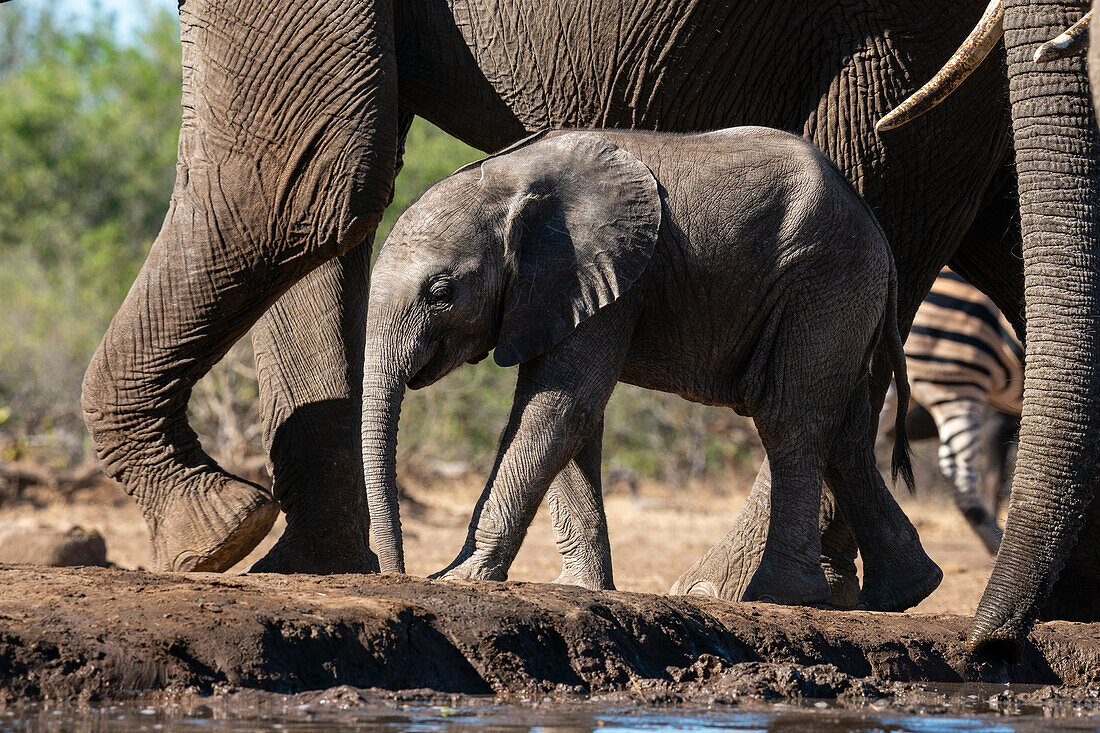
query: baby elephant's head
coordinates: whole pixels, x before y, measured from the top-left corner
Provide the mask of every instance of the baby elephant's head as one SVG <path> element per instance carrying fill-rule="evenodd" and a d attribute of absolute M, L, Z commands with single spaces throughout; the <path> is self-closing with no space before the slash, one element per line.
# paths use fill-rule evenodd
<path fill-rule="evenodd" d="M 634 156 L 592 133 L 571 133 L 549 137 L 542 133 L 478 163 L 471 164 L 431 187 L 402 214 L 381 249 L 372 276 L 368 310 L 371 334 L 388 332 L 404 346 L 378 344 L 392 350 L 384 357 L 402 359 L 407 384 L 415 389 L 434 382 L 467 361 L 482 359 L 495 347 L 495 360 L 504 367 L 526 361 L 546 352 L 601 306 L 611 302 L 641 274 L 653 250 L 661 212 L 656 183 L 649 169 Z"/>
<path fill-rule="evenodd" d="M 587 318 L 625 292 L 645 268 L 656 242 L 662 208 L 655 178 L 642 162 L 596 133 L 541 133 L 459 171 L 431 187 L 401 215 L 380 251 L 371 278 L 365 347 L 363 432 L 365 470 L 372 526 L 383 571 L 402 569 L 394 465 L 398 413 L 405 386 L 417 388 L 431 384 L 464 363 L 481 359 L 492 349 L 497 363 L 506 367 L 535 358 L 552 348 Z"/>

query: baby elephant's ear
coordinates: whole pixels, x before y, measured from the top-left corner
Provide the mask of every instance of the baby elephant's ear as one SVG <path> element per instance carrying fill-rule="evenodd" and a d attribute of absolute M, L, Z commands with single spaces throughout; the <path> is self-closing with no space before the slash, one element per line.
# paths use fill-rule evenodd
<path fill-rule="evenodd" d="M 485 163 L 483 176 L 514 186 L 507 217 L 505 255 L 508 282 L 504 290 L 502 324 L 494 358 L 503 367 L 531 360 L 552 348 L 588 318 L 623 295 L 644 270 L 655 248 L 661 214 L 661 203 L 656 179 L 644 163 L 599 135 L 590 133 L 570 133 L 541 140 Z"/>

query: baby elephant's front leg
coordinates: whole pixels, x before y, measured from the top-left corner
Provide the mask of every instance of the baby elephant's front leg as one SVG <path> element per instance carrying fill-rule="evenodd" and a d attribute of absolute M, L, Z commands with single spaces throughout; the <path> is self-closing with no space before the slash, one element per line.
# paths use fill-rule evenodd
<path fill-rule="evenodd" d="M 601 479 L 602 421 L 575 457 L 558 476 L 550 487 L 548 498 L 558 550 L 562 557 L 564 568 L 554 583 L 576 585 L 593 590 L 614 590 L 609 538 L 602 496 Z"/>
<path fill-rule="evenodd" d="M 628 344 L 628 332 L 614 319 L 593 318 L 581 325 L 573 335 L 546 354 L 521 365 L 511 414 L 500 444 L 496 464 L 474 512 L 467 539 L 461 553 L 441 575 L 454 578 L 504 580 L 536 512 L 552 481 L 591 439 L 597 448 L 581 456 L 581 475 L 597 481 L 580 493 L 598 492 L 600 426 L 605 406 L 614 388 Z M 609 549 L 599 561 L 608 566 L 606 575 L 593 575 L 602 588 L 611 584 Z M 596 529 L 606 543 L 606 524 L 601 522 Z M 556 513 L 564 521 L 564 514 Z"/>
<path fill-rule="evenodd" d="M 553 479 L 577 452 L 593 430 L 603 406 L 601 401 L 597 409 L 579 404 L 575 398 L 555 390 L 534 389 L 528 392 L 521 376 L 511 417 L 503 438 L 496 466 L 474 512 L 466 542 L 460 555 L 443 573 L 445 577 L 493 580 L 504 580 L 535 514 Z"/>

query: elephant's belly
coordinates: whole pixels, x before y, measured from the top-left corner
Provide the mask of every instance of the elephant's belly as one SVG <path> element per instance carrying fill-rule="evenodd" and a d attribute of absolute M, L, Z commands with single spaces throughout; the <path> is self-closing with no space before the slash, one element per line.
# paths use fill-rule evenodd
<path fill-rule="evenodd" d="M 741 396 L 736 374 L 722 373 L 708 365 L 687 364 L 651 354 L 630 354 L 618 381 L 652 390 L 675 394 L 693 402 L 709 405 L 729 407 L 744 415 L 748 414 Z"/>

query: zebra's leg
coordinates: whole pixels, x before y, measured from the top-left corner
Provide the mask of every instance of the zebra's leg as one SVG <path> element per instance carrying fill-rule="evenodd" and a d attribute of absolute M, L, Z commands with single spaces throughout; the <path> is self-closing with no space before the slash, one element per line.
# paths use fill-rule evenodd
<path fill-rule="evenodd" d="M 991 508 L 982 500 L 981 493 L 984 489 L 987 458 L 985 451 L 985 426 L 990 408 L 986 404 L 970 399 L 960 399 L 952 401 L 941 401 L 929 408 L 936 420 L 940 436 L 939 467 L 944 476 L 953 483 L 955 503 L 990 554 L 996 553 L 1002 534 Z"/>

